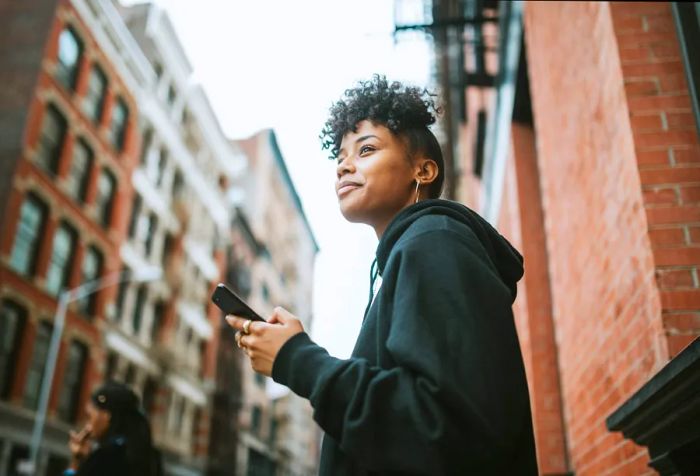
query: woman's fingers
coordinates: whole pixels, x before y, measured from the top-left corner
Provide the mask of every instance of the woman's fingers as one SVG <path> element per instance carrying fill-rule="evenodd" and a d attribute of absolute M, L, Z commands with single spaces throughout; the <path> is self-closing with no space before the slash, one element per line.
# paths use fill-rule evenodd
<path fill-rule="evenodd" d="M 80 432 L 78 435 L 79 441 L 83 441 L 89 436 L 91 432 L 90 430 L 91 430 L 89 426 L 85 426 Z"/>
<path fill-rule="evenodd" d="M 253 321 L 249 319 L 238 316 L 231 315 L 227 315 L 225 319 L 230 326 L 244 334 L 252 334 L 260 331 L 264 326 L 266 324 L 258 321 Z M 246 330 L 246 322 L 251 321 L 247 326 Z"/>

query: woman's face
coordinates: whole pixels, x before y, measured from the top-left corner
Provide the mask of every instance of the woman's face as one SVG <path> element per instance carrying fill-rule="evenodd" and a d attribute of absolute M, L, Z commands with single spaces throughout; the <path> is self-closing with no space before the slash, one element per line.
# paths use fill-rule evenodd
<path fill-rule="evenodd" d="M 356 132 L 350 131 L 343 137 L 338 155 L 336 190 L 341 212 L 348 221 L 364 223 L 374 227 L 379 237 L 393 217 L 402 209 L 415 201 L 416 175 L 416 168 L 409 159 L 405 144 L 386 127 L 365 120 L 358 123 Z"/>
<path fill-rule="evenodd" d="M 92 401 L 88 401 L 86 408 L 87 418 L 87 427 L 89 428 L 91 436 L 96 439 L 100 439 L 107 431 L 109 427 L 111 417 L 111 413 L 96 406 Z"/>

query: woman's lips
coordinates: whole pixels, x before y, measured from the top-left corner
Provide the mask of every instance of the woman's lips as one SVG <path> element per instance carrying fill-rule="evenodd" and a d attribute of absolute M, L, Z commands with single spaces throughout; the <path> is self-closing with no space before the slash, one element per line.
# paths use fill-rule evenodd
<path fill-rule="evenodd" d="M 360 187 L 360 185 L 355 183 L 347 183 L 338 188 L 337 193 L 337 195 L 339 198 L 355 189 Z"/>

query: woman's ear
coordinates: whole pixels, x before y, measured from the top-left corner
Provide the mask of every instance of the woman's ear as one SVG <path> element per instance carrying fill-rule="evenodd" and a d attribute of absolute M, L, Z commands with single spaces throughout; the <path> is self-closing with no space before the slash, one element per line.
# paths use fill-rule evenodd
<path fill-rule="evenodd" d="M 426 185 L 431 183 L 437 179 L 439 173 L 439 169 L 437 164 L 434 160 L 426 158 L 420 158 L 416 160 L 415 171 L 415 179 L 420 181 L 421 185 Z"/>

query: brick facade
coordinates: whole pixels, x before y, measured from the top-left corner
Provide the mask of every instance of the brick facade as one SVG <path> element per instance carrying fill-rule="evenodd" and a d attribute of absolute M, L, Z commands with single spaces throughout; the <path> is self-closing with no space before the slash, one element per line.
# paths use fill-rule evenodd
<path fill-rule="evenodd" d="M 34 352 L 36 328 L 42 322 L 52 323 L 58 301 L 46 289 L 46 275 L 51 257 L 54 237 L 60 221 L 68 223 L 77 231 L 77 242 L 71 257 L 70 272 L 65 284 L 68 289 L 82 284 L 82 266 L 87 246 L 95 247 L 103 257 L 100 275 L 104 276 L 120 269 L 119 248 L 125 236 L 127 219 L 133 192 L 129 179 L 137 160 L 138 143 L 135 129 L 138 112 L 136 103 L 117 72 L 97 46 L 92 34 L 69 2 L 64 0 L 54 5 L 44 2 L 31 12 L 12 11 L 3 16 L 3 29 L 19 24 L 23 14 L 38 19 L 51 16 L 52 20 L 45 30 L 48 34 L 42 56 L 22 66 L 18 78 L 25 78 L 29 83 L 17 85 L 32 92 L 27 99 L 25 120 L 13 125 L 21 131 L 22 144 L 15 154 L 3 154 L 3 170 L 13 171 L 2 177 L 12 180 L 0 212 L 3 233 L 0 239 L 0 301 L 15 303 L 26 311 L 26 320 L 20 336 L 15 368 L 7 401 L 9 408 L 22 406 L 28 370 Z M 82 314 L 75 305 L 69 306 L 48 408 L 48 428 L 61 430 L 67 439 L 65 429 L 76 422 L 63 422 L 56 413 L 65 372 L 68 347 L 73 341 L 86 345 L 87 353 L 81 376 L 77 407 L 79 420 L 90 392 L 102 380 L 104 355 L 100 327 L 106 318 L 107 305 L 113 301 L 116 289 L 108 288 L 97 293 L 96 305 L 90 315 Z M 47 206 L 46 218 L 38 244 L 35 272 L 27 276 L 19 274 L 10 267 L 10 258 L 17 234 L 22 203 L 30 192 L 35 195 Z M 37 162 L 36 157 L 43 122 L 49 104 L 55 106 L 66 119 L 67 127 L 54 176 Z M 56 79 L 59 34 L 69 25 L 83 44 L 77 70 L 75 86 L 72 90 Z M 67 180 L 77 138 L 85 139 L 94 153 L 88 176 L 84 202 L 73 198 L 67 191 Z M 83 108 L 90 68 L 97 63 L 109 79 L 102 116 L 95 123 L 85 115 Z M 116 180 L 112 202 L 106 225 L 100 224 L 96 206 L 98 180 L 102 170 L 108 170 Z M 117 95 L 126 103 L 129 111 L 123 147 L 115 148 L 108 136 L 112 116 L 111 107 Z M 30 420 L 25 427 L 6 429 L 14 432 L 6 444 L 26 444 Z M 4 66 L 14 64 L 5 50 L 0 58 Z M 65 446 L 67 440 L 53 441 L 47 432 L 51 444 Z M 7 103 L 7 96 L 3 96 L 2 110 L 13 105 Z M 0 459 L 0 471 L 5 462 Z M 67 456 L 67 448 L 60 456 Z"/>
<path fill-rule="evenodd" d="M 698 270 L 700 263 L 700 148 L 678 36 L 669 2 L 525 2 L 523 16 L 525 60 L 521 60 L 527 82 L 529 121 L 514 114 L 497 226 L 524 254 L 526 272 L 514 308 L 529 384 L 540 473 L 547 475 L 652 475 L 647 450 L 606 429 L 606 418 L 700 334 L 700 294 Z M 488 107 L 490 91 L 467 86 L 467 119 L 459 133 L 461 156 L 458 199 L 480 211 L 483 207 L 484 179 L 473 175 L 477 111 Z"/>
<path fill-rule="evenodd" d="M 668 343 L 668 357 L 673 357 L 700 333 L 700 295 L 698 271 L 700 259 L 700 144 L 698 140 L 684 68 L 670 4 L 664 3 L 632 4 L 614 1 L 610 6 L 618 47 L 644 201 L 655 264 L 656 277 L 661 296 L 663 325 Z"/>

